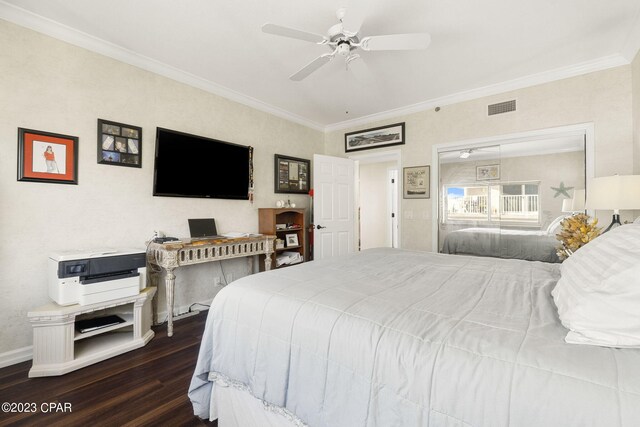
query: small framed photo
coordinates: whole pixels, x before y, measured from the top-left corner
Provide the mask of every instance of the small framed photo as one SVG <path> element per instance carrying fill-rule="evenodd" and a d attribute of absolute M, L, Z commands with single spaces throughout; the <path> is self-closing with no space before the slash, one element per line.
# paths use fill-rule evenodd
<path fill-rule="evenodd" d="M 78 184 L 78 137 L 28 129 L 18 128 L 18 181 L 24 181 L 66 184 Z"/>
<path fill-rule="evenodd" d="M 407 167 L 403 168 L 403 199 L 426 199 L 430 198 L 430 166 L 425 166 Z"/>
<path fill-rule="evenodd" d="M 98 164 L 105 164 L 141 168 L 142 134 L 142 128 L 136 126 L 130 125 L 98 119 Z"/>
<path fill-rule="evenodd" d="M 274 189 L 274 193 L 297 193 L 308 194 L 310 187 L 309 179 L 310 177 L 310 160 L 275 154 L 275 163 L 274 178 L 275 176 Z"/>
<path fill-rule="evenodd" d="M 361 131 L 351 132 L 345 134 L 345 152 L 377 148 L 382 147 L 405 144 L 405 122 L 385 126 L 373 128 Z"/>
<path fill-rule="evenodd" d="M 500 165 L 492 165 L 476 166 L 476 180 L 480 181 L 483 180 L 493 180 L 500 179 Z"/>
<path fill-rule="evenodd" d="M 295 232 L 291 234 L 287 234 L 285 235 L 286 241 L 286 247 L 292 247 L 299 246 L 298 236 Z"/>

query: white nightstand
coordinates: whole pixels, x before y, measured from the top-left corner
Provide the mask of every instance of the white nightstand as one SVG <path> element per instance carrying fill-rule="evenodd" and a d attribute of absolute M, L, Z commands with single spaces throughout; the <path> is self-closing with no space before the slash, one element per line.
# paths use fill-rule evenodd
<path fill-rule="evenodd" d="M 28 377 L 52 376 L 61 375 L 144 346 L 153 338 L 154 333 L 151 329 L 152 319 L 151 301 L 156 292 L 155 286 L 142 290 L 138 295 L 82 306 L 77 304 L 66 306 L 51 303 L 30 311 L 28 315 L 33 327 L 33 364 Z M 109 315 L 119 315 L 125 322 L 84 333 L 77 332 L 74 323 L 78 320 Z"/>

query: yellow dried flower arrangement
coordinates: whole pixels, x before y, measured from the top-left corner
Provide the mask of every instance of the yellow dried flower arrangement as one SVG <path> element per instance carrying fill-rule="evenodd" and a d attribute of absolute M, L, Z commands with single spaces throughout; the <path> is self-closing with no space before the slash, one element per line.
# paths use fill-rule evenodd
<path fill-rule="evenodd" d="M 582 214 L 578 214 L 568 217 L 561 221 L 561 231 L 555 236 L 561 243 L 557 250 L 558 257 L 562 260 L 566 259 L 578 249 L 597 237 L 601 234 L 601 229 L 596 226 L 598 222 L 597 218 L 590 221 L 588 215 Z"/>

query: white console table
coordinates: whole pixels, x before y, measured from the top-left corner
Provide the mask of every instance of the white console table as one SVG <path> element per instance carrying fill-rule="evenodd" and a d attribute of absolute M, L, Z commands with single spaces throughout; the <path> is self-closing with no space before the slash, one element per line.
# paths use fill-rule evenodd
<path fill-rule="evenodd" d="M 248 257 L 249 271 L 253 272 L 253 257 L 259 255 L 265 255 L 265 270 L 271 270 L 271 256 L 274 251 L 274 241 L 277 236 L 267 235 L 254 235 L 249 237 L 235 238 L 207 239 L 183 239 L 177 242 L 155 243 L 149 243 L 147 251 L 147 260 L 149 264 L 157 265 L 166 271 L 165 281 L 166 289 L 167 321 L 167 336 L 173 336 L 173 313 L 175 278 L 174 269 L 183 266 L 243 257 Z"/>
<path fill-rule="evenodd" d="M 82 306 L 77 304 L 66 306 L 50 303 L 27 313 L 33 328 L 33 364 L 28 377 L 61 375 L 69 372 L 146 345 L 155 336 L 151 326 L 151 301 L 156 291 L 155 287 L 143 289 L 138 295 Z M 82 319 L 116 314 L 126 322 L 83 333 L 76 331 L 75 322 Z"/>

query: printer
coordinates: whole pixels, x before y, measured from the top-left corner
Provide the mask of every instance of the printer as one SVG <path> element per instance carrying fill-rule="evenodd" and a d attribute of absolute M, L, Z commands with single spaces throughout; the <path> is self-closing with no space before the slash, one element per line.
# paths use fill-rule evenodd
<path fill-rule="evenodd" d="M 85 305 L 99 303 L 125 297 L 134 296 L 146 287 L 146 252 L 142 249 L 109 249 L 57 252 L 51 255 L 48 261 L 48 285 L 50 298 L 60 305 L 70 305 L 74 304 Z"/>

